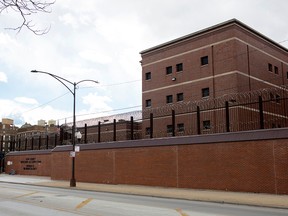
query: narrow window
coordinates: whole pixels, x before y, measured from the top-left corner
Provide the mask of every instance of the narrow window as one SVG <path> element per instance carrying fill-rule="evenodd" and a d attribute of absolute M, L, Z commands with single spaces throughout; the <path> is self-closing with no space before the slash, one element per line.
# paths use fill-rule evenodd
<path fill-rule="evenodd" d="M 151 107 L 151 99 L 146 100 L 146 104 L 145 102 L 146 107 Z"/>
<path fill-rule="evenodd" d="M 166 75 L 172 74 L 172 66 L 168 66 L 167 68 L 166 66 Z"/>
<path fill-rule="evenodd" d="M 180 63 L 176 65 L 176 71 L 179 72 L 183 71 L 183 63 Z"/>
<path fill-rule="evenodd" d="M 177 124 L 177 131 L 180 132 L 184 132 L 184 123 L 181 123 Z"/>
<path fill-rule="evenodd" d="M 177 96 L 177 102 L 183 101 L 184 100 L 184 96 L 183 93 L 178 93 Z"/>
<path fill-rule="evenodd" d="M 280 95 L 276 94 L 275 99 L 276 103 L 280 103 Z"/>
<path fill-rule="evenodd" d="M 211 124 L 210 120 L 207 120 L 203 121 L 203 129 L 211 129 Z"/>
<path fill-rule="evenodd" d="M 286 79 L 288 79 L 288 70 L 286 73 Z"/>
<path fill-rule="evenodd" d="M 279 74 L 278 67 L 276 66 L 274 66 L 274 72 L 275 74 Z"/>
<path fill-rule="evenodd" d="M 146 80 L 150 80 L 151 78 L 151 72 L 147 72 L 146 74 L 145 72 L 145 78 Z"/>
<path fill-rule="evenodd" d="M 273 72 L 273 69 L 272 64 L 268 63 L 268 71 Z"/>
<path fill-rule="evenodd" d="M 202 91 L 202 97 L 204 98 L 205 97 L 209 97 L 210 92 L 209 94 L 209 88 L 203 88 Z"/>
<path fill-rule="evenodd" d="M 207 65 L 208 63 L 208 56 L 203 56 L 205 57 L 201 57 L 201 65 L 204 66 L 202 65 Z"/>
<path fill-rule="evenodd" d="M 173 125 L 167 125 L 167 133 L 172 133 L 173 131 Z"/>
<path fill-rule="evenodd" d="M 166 95 L 166 101 L 167 105 L 168 103 L 172 103 L 173 101 L 173 96 L 172 95 L 168 95 L 167 97 Z"/>

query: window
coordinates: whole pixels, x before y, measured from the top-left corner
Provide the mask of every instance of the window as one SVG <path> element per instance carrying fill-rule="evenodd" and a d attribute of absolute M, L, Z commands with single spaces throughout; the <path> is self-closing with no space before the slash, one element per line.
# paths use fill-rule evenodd
<path fill-rule="evenodd" d="M 145 106 L 147 107 L 151 107 L 151 103 L 152 105 L 151 100 L 152 99 L 148 99 L 147 101 L 146 99 L 146 102 Z"/>
<path fill-rule="evenodd" d="M 272 72 L 273 71 L 272 67 L 273 69 L 272 64 L 268 63 L 268 71 Z"/>
<path fill-rule="evenodd" d="M 150 80 L 151 78 L 151 72 L 147 72 L 146 74 L 145 72 L 145 80 Z"/>
<path fill-rule="evenodd" d="M 176 65 L 176 71 L 179 72 L 183 71 L 183 63 L 180 63 Z"/>
<path fill-rule="evenodd" d="M 203 129 L 211 129 L 211 125 L 210 120 L 207 120 L 203 121 Z"/>
<path fill-rule="evenodd" d="M 177 124 L 177 131 L 180 132 L 184 132 L 184 123 L 181 123 Z"/>
<path fill-rule="evenodd" d="M 208 63 L 208 56 L 203 56 L 205 57 L 201 57 L 201 65 L 204 66 L 202 65 L 207 65 Z"/>
<path fill-rule="evenodd" d="M 145 133 L 146 135 L 150 135 L 151 131 L 151 129 L 152 128 L 148 127 L 145 129 Z"/>
<path fill-rule="evenodd" d="M 288 70 L 286 73 L 286 79 L 288 79 Z"/>
<path fill-rule="evenodd" d="M 280 95 L 276 94 L 275 99 L 276 103 L 280 103 Z"/>
<path fill-rule="evenodd" d="M 177 96 L 177 102 L 183 101 L 184 100 L 184 96 L 183 93 L 178 93 Z"/>
<path fill-rule="evenodd" d="M 274 66 L 274 72 L 275 74 L 279 74 L 278 67 L 276 66 Z"/>
<path fill-rule="evenodd" d="M 172 95 L 168 95 L 167 97 L 166 95 L 166 101 L 167 105 L 168 103 L 172 103 L 173 101 L 173 96 Z"/>
<path fill-rule="evenodd" d="M 167 133 L 172 133 L 173 131 L 173 125 L 167 125 Z"/>
<path fill-rule="evenodd" d="M 209 97 L 209 88 L 203 88 L 202 91 L 202 97 L 204 98 L 205 97 Z"/>
<path fill-rule="evenodd" d="M 167 68 L 166 66 L 166 75 L 171 74 L 172 74 L 172 66 L 168 66 Z"/>

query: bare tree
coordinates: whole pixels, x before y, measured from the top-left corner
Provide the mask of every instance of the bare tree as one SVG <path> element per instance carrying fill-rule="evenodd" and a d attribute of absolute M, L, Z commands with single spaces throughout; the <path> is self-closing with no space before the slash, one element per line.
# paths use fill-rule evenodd
<path fill-rule="evenodd" d="M 22 20 L 21 24 L 17 27 L 13 28 L 7 28 L 10 29 L 15 30 L 19 32 L 21 31 L 23 27 L 25 27 L 32 32 L 37 35 L 41 35 L 45 34 L 49 31 L 50 27 L 43 29 L 37 29 L 33 23 L 32 24 L 31 16 L 38 13 L 49 13 L 51 12 L 50 8 L 55 2 L 55 0 L 0 0 L 0 14 L 4 11 L 12 10 L 17 13 L 18 13 Z"/>

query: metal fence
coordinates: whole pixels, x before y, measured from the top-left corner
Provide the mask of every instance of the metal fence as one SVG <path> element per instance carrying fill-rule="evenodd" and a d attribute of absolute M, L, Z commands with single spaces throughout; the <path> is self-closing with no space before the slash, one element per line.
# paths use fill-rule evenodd
<path fill-rule="evenodd" d="M 138 111 L 92 119 L 77 122 L 77 130 L 83 134 L 82 139 L 76 142 L 83 144 L 88 143 L 101 143 L 125 140 L 157 138 L 172 136 L 184 136 L 242 131 L 264 129 L 288 126 L 288 115 L 287 111 L 288 105 L 288 89 L 284 86 L 276 88 L 265 89 L 243 93 L 225 95 L 214 99 L 209 98 L 198 101 L 180 102 L 160 107 L 152 108 L 147 108 L 142 111 Z M 13 137 L 8 140 L 1 139 L 1 147 L 0 152 L 30 150 L 51 149 L 58 145 L 64 145 L 71 144 L 71 134 L 61 127 L 60 133 L 48 135 L 44 137 L 38 136 L 22 138 Z M 71 132 L 71 124 L 65 125 Z"/>

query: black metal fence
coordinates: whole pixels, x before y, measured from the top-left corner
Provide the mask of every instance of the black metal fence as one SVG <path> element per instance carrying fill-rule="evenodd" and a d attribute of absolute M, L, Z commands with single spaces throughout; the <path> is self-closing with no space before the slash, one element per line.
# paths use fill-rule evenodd
<path fill-rule="evenodd" d="M 265 89 L 243 93 L 225 95 L 214 99 L 205 99 L 198 101 L 179 102 L 175 104 L 169 104 L 165 106 L 153 108 L 147 108 L 142 111 L 138 111 L 92 119 L 77 122 L 77 130 L 81 131 L 82 135 L 82 139 L 76 142 L 82 144 L 96 142 L 100 143 L 124 140 L 143 139 L 155 138 L 171 136 L 184 136 L 241 131 L 264 129 L 288 126 L 288 115 L 287 111 L 288 105 L 288 90 L 285 86 L 271 89 Z M 0 146 L 0 152 L 30 150 L 51 149 L 58 145 L 64 145 L 71 144 L 71 133 L 70 135 L 62 129 L 57 133 L 44 136 L 35 136 L 22 138 L 13 137 L 6 141 L 2 135 Z M 69 127 L 69 123 L 66 127 Z"/>

